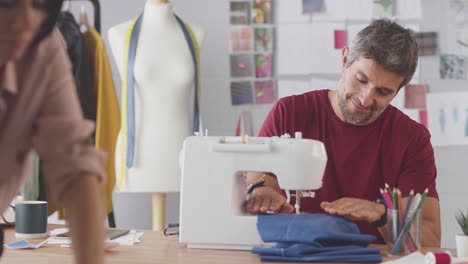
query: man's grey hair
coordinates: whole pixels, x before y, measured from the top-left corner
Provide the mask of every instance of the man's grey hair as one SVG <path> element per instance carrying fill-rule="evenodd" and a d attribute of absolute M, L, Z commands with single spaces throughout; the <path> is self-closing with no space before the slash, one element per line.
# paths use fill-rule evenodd
<path fill-rule="evenodd" d="M 418 46 L 412 30 L 404 28 L 395 22 L 388 19 L 379 19 L 373 21 L 370 25 L 360 31 L 353 40 L 349 50 L 348 59 L 346 65 L 347 68 L 355 61 L 362 57 L 372 59 L 381 65 L 385 70 L 399 74 L 405 78 L 399 88 L 404 86 L 409 83 L 416 69 L 418 58 Z"/>

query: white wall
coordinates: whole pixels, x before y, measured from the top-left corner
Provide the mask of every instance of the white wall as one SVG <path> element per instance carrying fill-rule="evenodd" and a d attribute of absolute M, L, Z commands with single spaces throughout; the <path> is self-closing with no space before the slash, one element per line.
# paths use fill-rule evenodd
<path fill-rule="evenodd" d="M 182 18 L 205 27 L 207 34 L 201 55 L 202 67 L 202 95 L 201 108 L 204 125 L 209 129 L 211 135 L 230 135 L 234 133 L 238 114 L 242 108 L 249 108 L 252 112 L 253 129 L 256 133 L 272 105 L 235 107 L 231 106 L 229 86 L 228 38 L 229 0 L 172 0 L 175 12 Z M 468 171 L 468 148 L 464 147 L 435 148 L 438 173 L 438 179 L 437 183 L 440 197 L 442 224 L 442 247 L 455 247 L 454 234 L 459 233 L 459 229 L 454 220 L 454 211 L 459 208 L 465 210 L 468 206 L 468 193 L 466 189 L 468 182 L 466 175 Z M 151 196 L 147 194 L 114 194 L 114 200 L 118 226 L 136 228 L 151 229 Z M 146 0 L 102 0 L 102 25 L 105 40 L 107 30 L 112 26 L 137 16 L 143 7 Z M 448 1 L 434 0 L 423 0 L 423 17 L 421 25 L 422 30 L 438 30 L 442 51 L 447 47 L 448 16 L 447 18 Z M 442 81 L 438 79 L 438 57 L 422 57 L 420 78 L 422 82 L 429 83 L 430 91 L 454 91 L 467 90 L 467 81 Z M 168 212 L 166 219 L 171 222 L 177 222 L 178 216 L 178 194 L 171 194 L 168 198 L 167 206 Z M 116 74 L 116 82 L 120 88 L 119 78 Z"/>

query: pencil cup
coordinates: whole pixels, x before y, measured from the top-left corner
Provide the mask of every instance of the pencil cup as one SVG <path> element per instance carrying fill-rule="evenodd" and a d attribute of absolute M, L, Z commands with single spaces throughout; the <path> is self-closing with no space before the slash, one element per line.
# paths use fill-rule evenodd
<path fill-rule="evenodd" d="M 407 213 L 406 217 L 402 217 L 404 216 L 399 214 L 398 210 L 388 209 L 387 212 L 387 255 L 392 256 L 400 256 L 409 254 L 416 251 L 420 251 L 421 243 L 421 225 L 422 219 L 420 211 Z"/>

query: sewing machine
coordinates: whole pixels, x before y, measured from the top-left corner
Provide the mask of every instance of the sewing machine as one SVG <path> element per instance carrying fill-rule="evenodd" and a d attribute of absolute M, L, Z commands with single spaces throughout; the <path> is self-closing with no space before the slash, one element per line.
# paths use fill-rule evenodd
<path fill-rule="evenodd" d="M 274 173 L 277 177 L 280 187 L 285 190 L 293 190 L 300 196 L 300 190 L 316 190 L 322 186 L 322 179 L 327 161 L 326 151 L 323 143 L 315 140 L 303 139 L 300 132 L 296 132 L 295 138 L 291 138 L 288 133 L 280 137 L 269 138 L 257 137 L 231 137 L 197 136 L 188 137 L 184 143 L 180 158 L 182 173 L 180 219 L 180 242 L 187 243 L 189 248 L 233 249 L 249 250 L 254 246 L 265 245 L 258 233 L 256 225 L 257 217 L 245 210 L 246 194 L 247 189 L 244 172 L 251 171 Z M 299 210 L 299 198 L 295 209 Z"/>

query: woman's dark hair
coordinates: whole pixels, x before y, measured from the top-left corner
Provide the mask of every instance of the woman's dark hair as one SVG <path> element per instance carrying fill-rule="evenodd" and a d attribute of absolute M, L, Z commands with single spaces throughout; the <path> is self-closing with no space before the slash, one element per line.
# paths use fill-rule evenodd
<path fill-rule="evenodd" d="M 40 43 L 39 42 L 50 34 L 55 26 L 57 21 L 57 18 L 61 10 L 63 0 L 46 0 L 47 5 L 45 9 L 45 10 L 47 14 L 47 17 L 42 26 L 41 30 L 40 30 L 38 35 L 35 40 L 34 44 Z"/>

